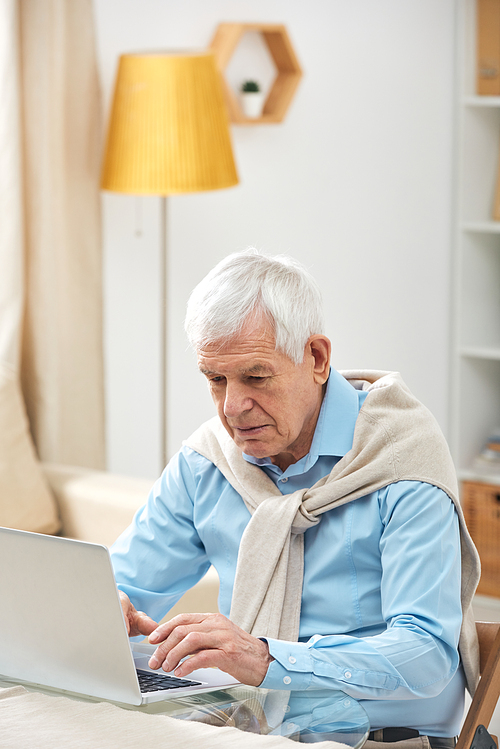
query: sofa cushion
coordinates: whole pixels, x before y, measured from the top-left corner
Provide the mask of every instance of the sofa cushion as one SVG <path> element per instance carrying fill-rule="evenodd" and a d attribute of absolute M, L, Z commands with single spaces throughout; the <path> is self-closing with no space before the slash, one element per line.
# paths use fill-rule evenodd
<path fill-rule="evenodd" d="M 118 475 L 86 468 L 49 463 L 42 464 L 45 476 L 57 501 L 62 524 L 61 534 L 76 539 L 111 546 L 116 539 L 131 523 L 135 513 L 146 501 L 153 482 L 149 480 Z"/>

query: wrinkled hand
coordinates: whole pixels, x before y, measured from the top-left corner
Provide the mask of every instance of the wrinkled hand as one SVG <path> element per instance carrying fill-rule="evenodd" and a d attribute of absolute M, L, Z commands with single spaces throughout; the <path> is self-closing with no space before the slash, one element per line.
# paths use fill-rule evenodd
<path fill-rule="evenodd" d="M 263 681 L 269 665 L 273 660 L 266 643 L 242 630 L 221 614 L 205 613 L 207 614 L 180 614 L 169 621 L 158 626 L 149 636 L 149 642 L 153 644 L 161 643 L 149 661 L 149 666 L 154 669 L 162 667 L 164 671 L 174 671 L 176 676 L 186 676 L 197 668 L 216 667 L 231 675 L 239 681 L 248 685 L 257 686 Z M 192 657 L 180 663 L 187 655 Z"/>
<path fill-rule="evenodd" d="M 129 637 L 141 635 L 148 636 L 157 628 L 158 624 L 143 612 L 137 611 L 126 594 L 119 590 L 120 601 Z"/>

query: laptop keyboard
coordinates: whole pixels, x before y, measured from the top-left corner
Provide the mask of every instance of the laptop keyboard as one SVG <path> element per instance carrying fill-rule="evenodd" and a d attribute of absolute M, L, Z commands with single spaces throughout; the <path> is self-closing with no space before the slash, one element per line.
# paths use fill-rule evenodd
<path fill-rule="evenodd" d="M 184 679 L 178 677 L 157 673 L 153 673 L 137 669 L 137 673 L 139 681 L 140 691 L 144 693 L 149 692 L 174 689 L 201 685 L 201 682 Z"/>

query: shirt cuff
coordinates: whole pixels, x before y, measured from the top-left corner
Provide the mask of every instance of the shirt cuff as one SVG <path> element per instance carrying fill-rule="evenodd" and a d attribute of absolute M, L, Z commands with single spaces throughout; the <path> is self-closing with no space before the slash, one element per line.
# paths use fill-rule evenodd
<path fill-rule="evenodd" d="M 259 686 L 264 688 L 282 690 L 303 690 L 308 688 L 311 682 L 313 673 L 313 661 L 310 653 L 304 643 L 290 642 L 261 637 L 261 639 L 268 644 L 270 654 L 275 660 L 269 665 L 267 673 L 263 681 Z"/>

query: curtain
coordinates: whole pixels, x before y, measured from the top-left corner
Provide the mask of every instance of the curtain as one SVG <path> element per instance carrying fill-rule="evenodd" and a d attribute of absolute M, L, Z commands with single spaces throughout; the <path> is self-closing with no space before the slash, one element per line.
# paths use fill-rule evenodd
<path fill-rule="evenodd" d="M 22 357 L 22 384 L 32 432 L 41 460 L 104 468 L 104 408 L 102 340 L 102 295 L 99 184 L 101 141 L 100 95 L 96 61 L 91 0 L 20 0 L 20 18 L 23 128 L 24 132 L 24 194 L 26 250 L 26 297 Z"/>
<path fill-rule="evenodd" d="M 57 531 L 58 521 L 53 499 L 43 476 L 38 459 L 101 468 L 104 464 L 104 420 L 99 189 L 100 110 L 90 0 L 0 0 L 0 524 L 45 532 Z"/>

